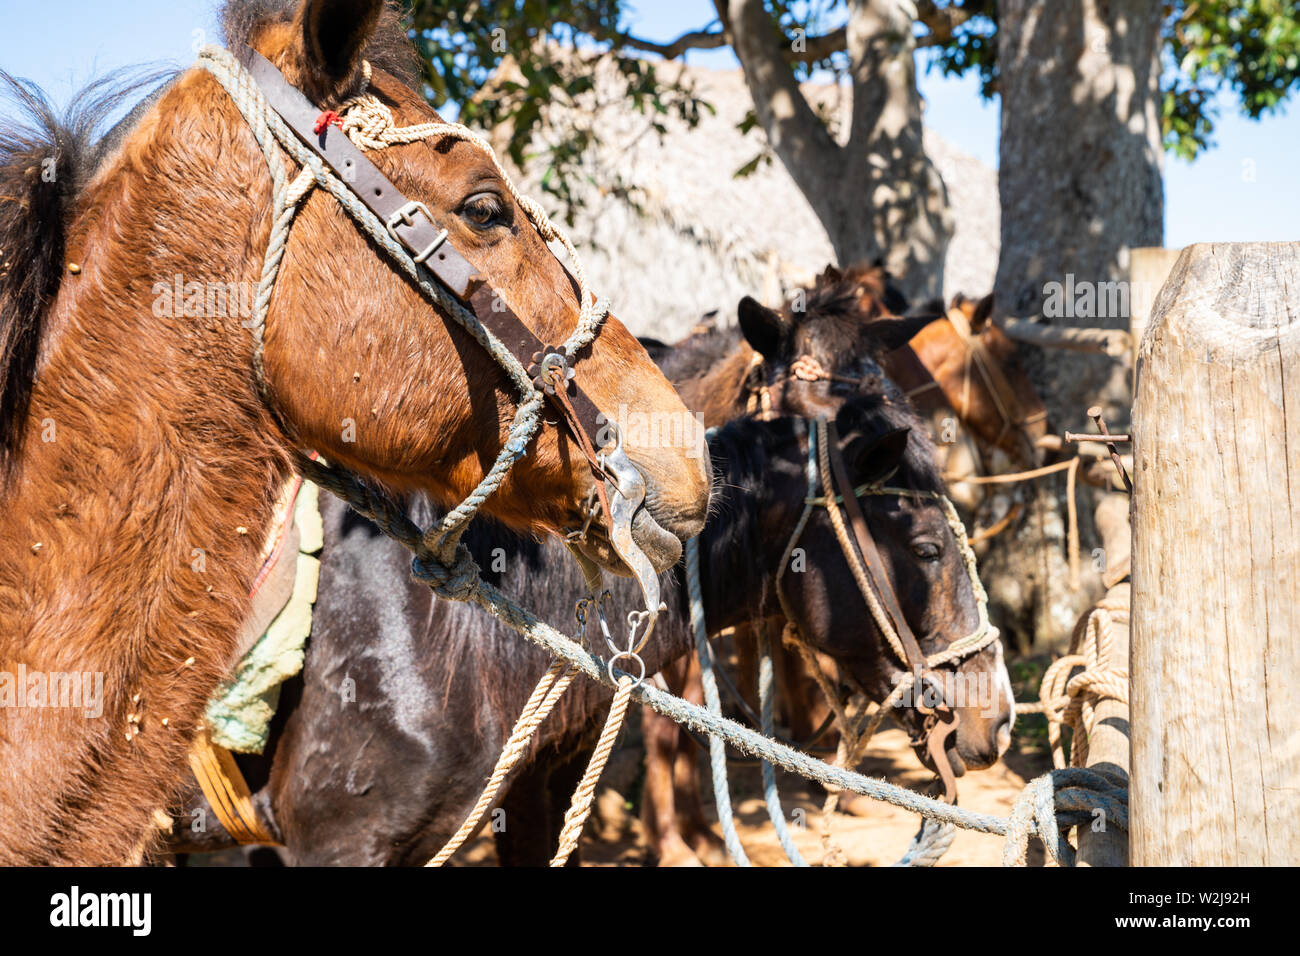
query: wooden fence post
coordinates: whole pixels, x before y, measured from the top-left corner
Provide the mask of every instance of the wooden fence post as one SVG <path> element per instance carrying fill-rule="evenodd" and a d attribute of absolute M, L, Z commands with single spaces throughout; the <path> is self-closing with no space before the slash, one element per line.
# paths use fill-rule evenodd
<path fill-rule="evenodd" d="M 1136 446 L 1133 506 L 1131 676 L 1132 762 L 1130 805 L 1132 865 L 1295 865 L 1300 862 L 1300 388 L 1300 243 L 1201 244 L 1184 249 L 1157 301 L 1140 347 L 1133 424 Z"/>
<path fill-rule="evenodd" d="M 1129 250 L 1129 285 L 1130 331 L 1132 346 L 1132 355 L 1135 360 L 1141 339 L 1149 321 L 1156 296 L 1166 281 L 1181 251 L 1160 247 L 1136 247 Z"/>

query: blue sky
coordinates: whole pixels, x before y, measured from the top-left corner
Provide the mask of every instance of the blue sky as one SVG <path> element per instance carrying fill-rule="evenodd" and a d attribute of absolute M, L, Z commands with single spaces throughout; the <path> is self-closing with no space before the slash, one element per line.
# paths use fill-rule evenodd
<path fill-rule="evenodd" d="M 218 40 L 214 0 L 132 0 L 128 3 L 64 0 L 55 8 L 22 0 L 0 0 L 0 70 L 38 82 L 56 102 L 65 102 L 76 88 L 102 71 L 139 63 L 189 64 L 200 43 Z M 1300 105 L 1292 105 L 1286 113 L 1252 123 L 1224 104 L 1216 133 L 1216 147 L 1191 164 L 1167 156 L 1165 172 L 1166 205 L 1165 246 L 1178 247 L 1197 241 L 1295 240 L 1300 216 Z M 921 90 L 927 101 L 926 123 L 950 142 L 993 167 L 997 166 L 998 104 L 981 101 L 975 79 L 945 79 L 932 72 L 921 76 Z M 709 0 L 645 0 L 632 15 L 638 34 L 664 41 L 710 22 L 713 7 Z M 690 63 L 719 68 L 735 68 L 735 58 L 726 50 L 690 53 Z"/>

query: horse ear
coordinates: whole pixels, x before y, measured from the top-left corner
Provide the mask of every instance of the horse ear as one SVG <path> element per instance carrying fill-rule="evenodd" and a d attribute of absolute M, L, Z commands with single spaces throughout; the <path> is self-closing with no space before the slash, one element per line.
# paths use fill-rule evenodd
<path fill-rule="evenodd" d="M 862 436 L 851 439 L 845 452 L 846 461 L 850 464 L 851 474 L 861 481 L 869 483 L 886 479 L 904 464 L 910 428 L 902 426 L 872 440 Z"/>
<path fill-rule="evenodd" d="M 779 359 L 787 330 L 785 318 L 778 312 L 764 306 L 749 296 L 745 296 L 738 305 L 738 317 L 741 330 L 747 342 L 760 354 L 769 359 Z"/>
<path fill-rule="evenodd" d="M 982 331 L 992 313 L 994 305 L 994 293 L 989 293 L 976 304 L 970 318 L 971 331 L 977 334 Z"/>
<path fill-rule="evenodd" d="M 816 280 L 817 284 L 829 285 L 841 281 L 843 277 L 843 273 L 834 264 L 828 264 L 821 275 Z"/>
<path fill-rule="evenodd" d="M 374 32 L 384 5 L 384 0 L 303 0 L 297 14 L 304 68 L 331 87 L 346 84 L 360 67 L 362 51 Z"/>

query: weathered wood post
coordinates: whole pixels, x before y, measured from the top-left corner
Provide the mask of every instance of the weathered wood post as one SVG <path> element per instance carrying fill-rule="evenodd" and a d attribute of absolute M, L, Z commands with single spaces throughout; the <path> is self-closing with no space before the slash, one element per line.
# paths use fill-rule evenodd
<path fill-rule="evenodd" d="M 1129 293 L 1130 331 L 1132 346 L 1132 356 L 1135 361 L 1141 339 L 1149 321 L 1156 296 L 1166 281 L 1179 255 L 1181 250 L 1158 247 L 1136 247 L 1129 250 L 1128 274 L 1130 286 Z"/>
<path fill-rule="evenodd" d="M 1300 862 L 1300 389 L 1300 243 L 1198 244 L 1183 251 L 1158 299 L 1139 351 L 1134 426 L 1136 475 L 1133 501 L 1131 697 L 1132 724 L 1131 861 L 1133 865 L 1295 865 Z"/>

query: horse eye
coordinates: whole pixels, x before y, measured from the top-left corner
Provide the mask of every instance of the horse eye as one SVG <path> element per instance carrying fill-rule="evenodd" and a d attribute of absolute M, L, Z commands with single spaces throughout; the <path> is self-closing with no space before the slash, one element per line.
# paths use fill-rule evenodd
<path fill-rule="evenodd" d="M 460 211 L 461 217 L 477 228 L 484 229 L 505 223 L 505 209 L 500 199 L 492 193 L 482 193 L 471 197 L 462 204 Z"/>
<path fill-rule="evenodd" d="M 938 543 L 930 540 L 918 540 L 913 542 L 912 547 L 913 551 L 917 558 L 923 561 L 937 561 L 941 555 L 941 548 Z"/>

